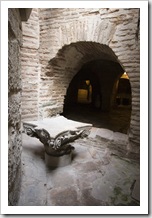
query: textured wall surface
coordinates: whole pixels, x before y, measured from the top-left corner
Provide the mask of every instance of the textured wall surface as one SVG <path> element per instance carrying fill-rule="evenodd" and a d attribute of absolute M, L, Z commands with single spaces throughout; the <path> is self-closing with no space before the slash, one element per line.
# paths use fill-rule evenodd
<path fill-rule="evenodd" d="M 9 9 L 8 14 L 8 177 L 9 205 L 14 205 L 17 203 L 19 191 L 21 176 L 21 108 L 21 82 L 20 59 L 19 54 L 20 56 L 21 33 L 21 24 L 19 10 L 17 9 Z"/>
<path fill-rule="evenodd" d="M 39 55 L 38 51 L 39 47 L 39 26 L 38 9 L 32 9 L 32 11 L 29 18 L 27 22 L 23 22 L 22 25 L 23 39 L 23 43 L 21 49 L 21 61 L 22 89 L 22 118 L 23 120 L 28 118 L 28 119 L 32 120 L 36 118 L 37 118 L 38 112 L 38 106 L 39 86 L 39 74 L 40 70 L 39 63 Z"/>
<path fill-rule="evenodd" d="M 139 150 L 139 146 L 140 138 L 140 80 L 140 40 L 139 17 L 139 9 L 113 9 L 109 8 L 103 9 L 98 8 L 88 9 L 87 8 L 75 9 L 61 8 L 59 9 L 44 8 L 39 10 L 35 9 L 35 15 L 31 16 L 31 20 L 25 25 L 25 42 L 24 47 L 26 48 L 27 40 L 29 44 L 29 49 L 27 49 L 27 59 L 24 52 L 22 60 L 26 59 L 27 63 L 21 75 L 29 74 L 29 78 L 23 78 L 23 84 L 28 86 L 23 95 L 23 119 L 39 119 L 57 114 L 63 112 L 63 104 L 67 89 L 72 79 L 85 63 L 99 59 L 113 61 L 119 63 L 127 73 L 129 75 L 132 92 L 132 111 L 129 135 L 129 140 L 128 149 L 132 149 L 137 153 Z M 37 16 L 39 11 L 39 21 Z M 34 23 L 34 28 L 33 26 L 30 22 Z M 39 40 L 37 34 L 39 31 Z M 26 67 L 28 62 L 30 66 Z M 27 84 L 30 83 L 31 87 Z"/>

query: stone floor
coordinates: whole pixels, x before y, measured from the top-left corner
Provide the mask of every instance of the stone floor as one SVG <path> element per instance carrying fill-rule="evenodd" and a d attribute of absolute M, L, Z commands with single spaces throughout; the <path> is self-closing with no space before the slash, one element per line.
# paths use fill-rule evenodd
<path fill-rule="evenodd" d="M 38 139 L 32 138 L 23 133 L 22 174 L 23 172 L 20 198 L 17 206 L 96 206 L 115 205 L 113 206 L 122 205 L 140 205 L 139 200 L 132 197 L 132 193 L 134 190 L 134 185 L 139 177 L 140 170 L 139 163 L 139 158 L 135 154 L 127 153 L 122 149 L 123 145 L 126 141 L 126 135 L 121 133 L 116 133 L 110 130 L 92 127 L 90 135 L 86 138 L 78 139 L 71 144 L 75 147 L 73 154 L 72 164 L 54 169 L 50 169 L 46 167 L 44 157 L 44 149 L 43 144 L 40 143 Z M 134 196 L 139 196 L 138 190 L 137 190 Z"/>
<path fill-rule="evenodd" d="M 108 112 L 104 112 L 99 109 L 92 108 L 91 105 L 80 104 L 76 104 L 76 105 L 69 107 L 71 108 L 66 108 L 63 113 L 63 115 L 69 119 L 74 120 L 81 122 L 89 123 L 93 124 L 93 126 L 100 128 L 104 128 L 109 129 L 113 131 L 119 132 L 127 134 L 128 129 L 130 124 L 131 111 L 130 107 L 123 107 L 125 106 L 118 107 Z"/>

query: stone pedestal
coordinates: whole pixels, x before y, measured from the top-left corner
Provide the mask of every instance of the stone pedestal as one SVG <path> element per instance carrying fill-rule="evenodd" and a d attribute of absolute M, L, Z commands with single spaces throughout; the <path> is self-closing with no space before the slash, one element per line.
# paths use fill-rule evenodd
<path fill-rule="evenodd" d="M 72 156 L 72 151 L 70 154 L 66 154 L 62 156 L 57 157 L 50 155 L 49 156 L 46 152 L 45 155 L 45 160 L 46 166 L 52 168 L 63 167 L 68 165 L 71 164 Z"/>

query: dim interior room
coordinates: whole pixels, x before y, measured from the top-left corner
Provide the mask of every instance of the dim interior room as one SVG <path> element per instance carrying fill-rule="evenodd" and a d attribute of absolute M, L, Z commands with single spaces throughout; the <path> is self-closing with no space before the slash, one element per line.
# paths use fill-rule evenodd
<path fill-rule="evenodd" d="M 142 1 L 110 1 L 96 2 L 84 1 L 80 2 L 64 1 L 56 2 L 33 2 L 1 1 L 1 26 L 2 30 L 1 45 L 1 63 L 1 102 L 2 108 L 1 121 L 1 214 L 71 214 L 75 215 L 90 214 L 148 214 L 148 62 L 148 1 Z M 55 129 L 66 124 L 67 120 L 71 121 L 72 125 L 82 124 L 84 128 L 89 127 L 90 132 L 79 137 L 83 131 L 80 127 L 76 129 L 70 126 L 66 133 L 62 130 L 55 139 L 67 140 L 70 136 L 74 138 L 70 145 L 74 150 L 69 165 L 52 169 L 46 168 L 46 155 L 50 157 L 45 149 L 53 145 L 52 149 L 60 147 L 57 140 L 51 141 L 51 136 L 46 135 L 46 130 L 40 134 L 43 126 L 36 123 L 49 119 L 60 118 L 66 120 L 56 124 Z M 25 131 L 24 124 L 30 125 L 30 131 Z M 95 2 L 97 8 L 93 7 Z"/>

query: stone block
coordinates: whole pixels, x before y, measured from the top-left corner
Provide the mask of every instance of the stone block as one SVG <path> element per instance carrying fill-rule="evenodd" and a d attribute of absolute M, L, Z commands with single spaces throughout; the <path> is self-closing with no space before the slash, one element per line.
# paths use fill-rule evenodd
<path fill-rule="evenodd" d="M 47 198 L 48 205 L 57 206 L 78 206 L 79 204 L 78 195 L 78 191 L 76 187 L 71 185 L 72 186 L 70 186 L 66 188 L 65 187 L 61 188 L 62 187 L 51 189 L 53 190 L 48 191 Z"/>
<path fill-rule="evenodd" d="M 11 123 L 12 123 L 15 127 L 17 123 L 20 123 L 21 115 L 21 109 L 20 111 L 21 103 L 21 93 L 19 92 L 16 94 L 12 95 L 9 97 L 8 108 L 8 122 Z"/>
<path fill-rule="evenodd" d="M 101 128 L 99 129 L 98 130 L 96 134 L 96 136 L 103 139 L 112 140 L 113 138 L 113 131 L 107 129 Z"/>

